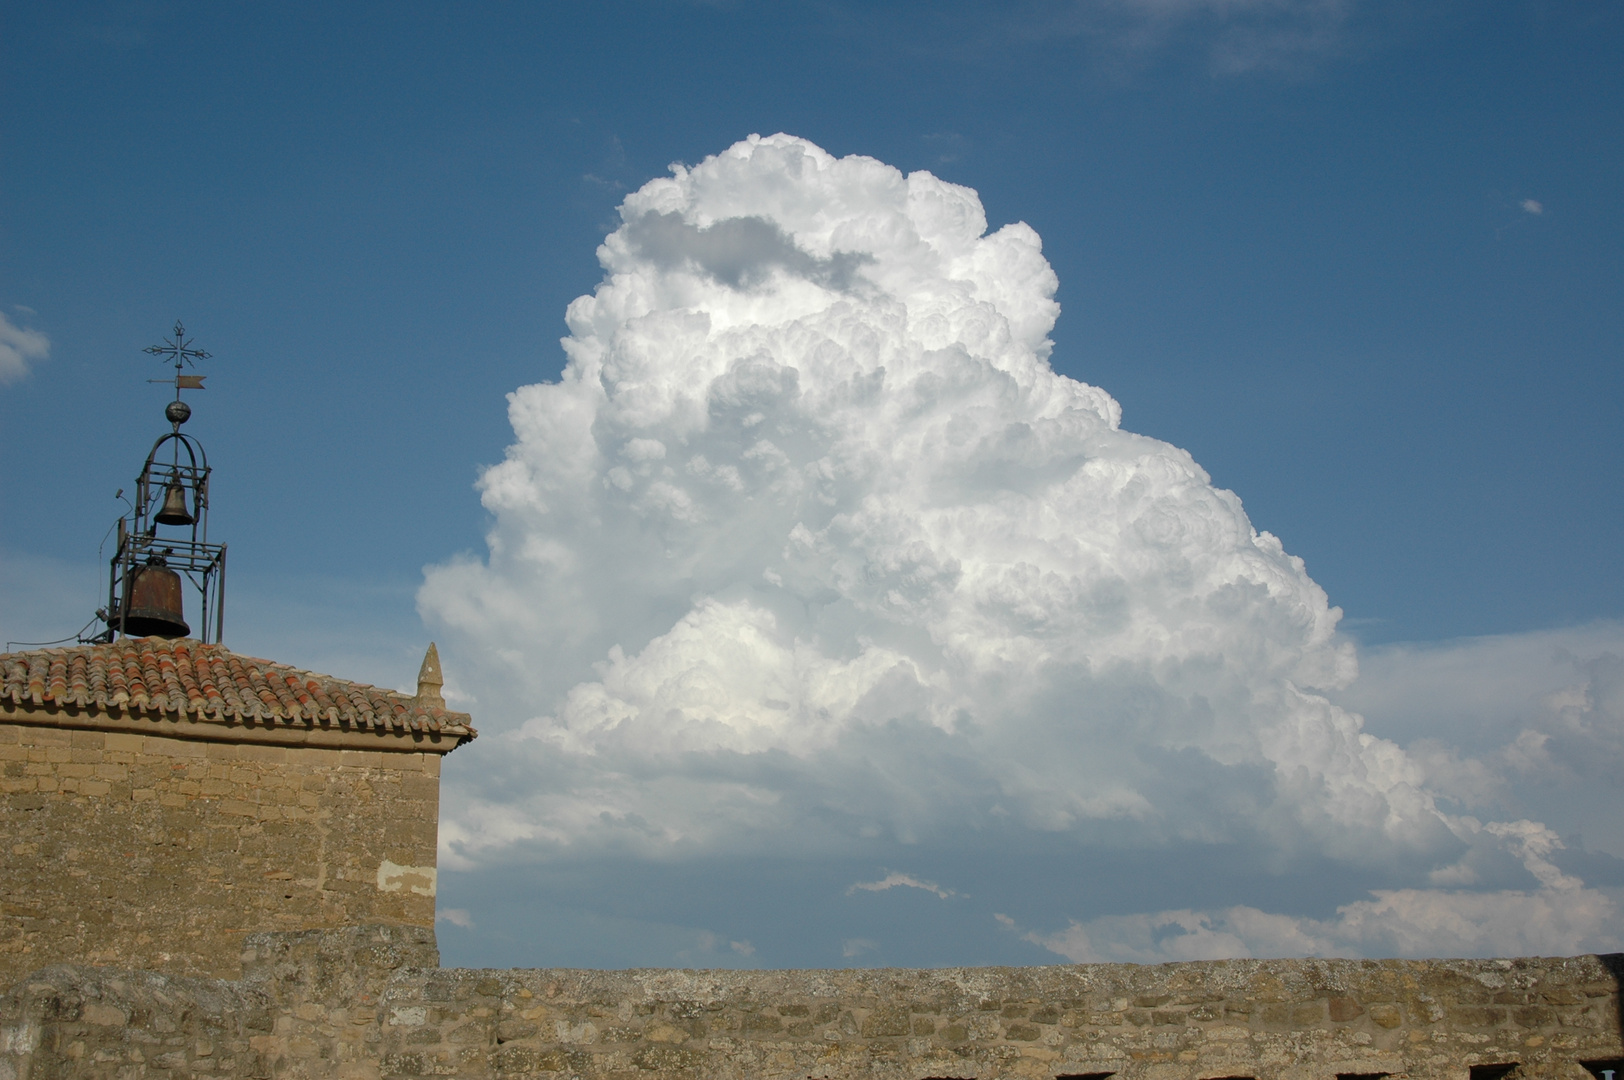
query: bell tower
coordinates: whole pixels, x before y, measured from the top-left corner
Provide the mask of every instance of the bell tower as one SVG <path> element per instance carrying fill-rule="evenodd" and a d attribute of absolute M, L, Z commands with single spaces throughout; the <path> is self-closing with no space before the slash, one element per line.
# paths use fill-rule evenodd
<path fill-rule="evenodd" d="M 96 613 L 107 627 L 95 640 L 109 643 L 120 637 L 180 638 L 194 636 L 202 642 L 220 642 L 223 632 L 226 545 L 209 542 L 208 528 L 210 467 L 201 443 L 180 430 L 191 416 L 191 408 L 182 398 L 183 390 L 202 390 L 205 376 L 184 373 L 196 360 L 209 359 L 211 354 L 193 346 L 178 320 L 171 339 L 143 350 L 175 366 L 174 379 L 148 380 L 175 386 L 175 396 L 163 412 L 172 429 L 155 441 L 136 480 L 135 495 L 129 514 L 117 520 L 117 547 L 110 562 L 108 605 Z M 198 622 L 195 631 L 186 619 L 186 593 L 196 593 Z"/>
<path fill-rule="evenodd" d="M 433 963 L 440 759 L 477 735 L 467 714 L 448 709 L 437 650 L 430 644 L 413 693 L 389 690 L 229 651 L 221 642 L 226 547 L 209 539 L 210 468 L 201 444 L 181 430 L 192 413 L 181 392 L 201 390 L 203 377 L 184 369 L 209 354 L 193 346 L 177 322 L 172 339 L 145 351 L 174 364 L 174 398 L 164 408 L 170 430 L 153 444 L 138 475 L 128 514 L 119 520 L 98 637 L 73 646 L 0 653 L 0 1068 L 0 1080 L 31 1075 L 9 1056 L 17 1029 L 5 993 L 19 978 L 50 965 L 72 962 L 217 978 L 241 977 L 246 936 L 259 930 L 311 931 L 383 925 L 405 928 Z M 253 1069 L 221 1064 L 206 1040 L 197 1058 L 227 1076 Z"/>

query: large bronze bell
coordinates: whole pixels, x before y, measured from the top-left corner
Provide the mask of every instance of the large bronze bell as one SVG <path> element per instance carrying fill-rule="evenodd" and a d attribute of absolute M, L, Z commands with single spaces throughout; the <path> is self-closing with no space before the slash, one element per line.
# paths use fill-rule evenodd
<path fill-rule="evenodd" d="M 133 569 L 126 583 L 126 598 L 123 629 L 127 635 L 137 637 L 153 636 L 166 638 L 187 637 L 191 631 L 184 619 L 181 576 L 163 564 L 161 560 L 155 558 L 146 565 Z"/>
<path fill-rule="evenodd" d="M 166 488 L 163 504 L 153 519 L 158 523 L 166 525 L 190 525 L 196 520 L 186 507 L 184 486 L 177 481 L 171 481 Z"/>

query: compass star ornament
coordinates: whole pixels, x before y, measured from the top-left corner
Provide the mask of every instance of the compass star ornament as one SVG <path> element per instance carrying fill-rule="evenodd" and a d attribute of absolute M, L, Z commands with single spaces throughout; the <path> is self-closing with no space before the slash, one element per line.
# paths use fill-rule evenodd
<path fill-rule="evenodd" d="M 177 320 L 173 329 L 173 340 L 143 349 L 145 353 L 166 358 L 165 362 L 173 360 L 178 376 L 183 364 L 191 364 L 193 360 L 210 358 L 211 354 L 201 349 L 191 348 L 192 341 L 186 338 L 184 327 L 181 321 Z"/>
<path fill-rule="evenodd" d="M 165 414 L 177 430 L 189 418 L 191 410 L 181 398 L 181 390 L 186 389 L 204 390 L 203 381 L 206 376 L 182 374 L 183 365 L 192 364 L 194 360 L 211 358 L 211 354 L 204 350 L 192 347 L 192 340 L 187 338 L 182 322 L 177 319 L 173 329 L 173 339 L 144 349 L 145 353 L 163 358 L 164 362 L 173 362 L 176 374 L 173 380 L 148 380 L 172 384 L 176 391 L 175 400 L 166 407 Z"/>

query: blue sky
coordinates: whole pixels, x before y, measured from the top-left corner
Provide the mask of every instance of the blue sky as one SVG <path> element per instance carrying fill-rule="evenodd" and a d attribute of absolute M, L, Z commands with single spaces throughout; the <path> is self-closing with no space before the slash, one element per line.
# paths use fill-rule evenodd
<path fill-rule="evenodd" d="M 418 605 L 425 567 L 486 558 L 486 532 L 500 525 L 474 484 L 516 442 L 505 395 L 563 370 L 564 307 L 603 279 L 596 247 L 623 223 L 616 207 L 675 161 L 695 165 L 753 133 L 791 132 L 839 157 L 858 154 L 974 189 L 991 225 L 1030 224 L 1059 280 L 1052 367 L 1120 401 L 1123 427 L 1185 449 L 1345 612 L 1341 639 L 1360 646 L 1364 675 L 1331 695 L 1447 784 L 1567 708 L 1549 695 L 1588 692 L 1597 746 L 1615 747 L 1619 725 L 1595 679 L 1621 638 L 1619 431 L 1624 140 L 1623 15 L 1606 4 L 1102 1 L 999 5 L 681 3 L 231 6 L 178 3 L 6 5 L 0 37 L 0 300 L 17 358 L 0 379 L 0 631 L 30 642 L 72 634 L 100 601 L 99 542 L 160 423 L 162 370 L 141 352 L 179 318 L 214 355 L 192 425 L 217 468 L 214 523 L 232 547 L 227 641 L 236 648 L 370 681 L 407 686 L 426 640 L 437 635 L 482 727 L 501 733 L 558 707 L 473 682 L 487 640 Z M 1410 888 L 1427 875 L 1376 844 L 1369 858 L 1311 866 L 1256 838 L 1179 852 L 1120 837 L 1076 841 L 1037 830 L 1008 839 L 1010 889 L 1034 897 L 1029 911 L 966 882 L 1005 874 L 944 844 L 819 849 L 770 859 L 753 840 L 688 855 L 514 846 L 447 872 L 442 905 L 472 914 L 441 929 L 447 960 L 585 963 L 1033 962 L 1082 949 L 1059 939 L 1069 921 L 1127 942 L 1140 931 L 1090 920 L 1235 906 L 1322 920 L 1376 888 Z M 1624 886 L 1624 872 L 1570 775 L 1522 773 L 1504 818 L 1538 819 L 1569 840 L 1557 862 L 1596 890 Z M 1210 899 L 1177 870 L 1206 858 L 1242 882 Z M 491 764 L 469 753 L 464 780 L 448 770 L 448 806 Z M 1083 868 L 1108 866 L 1142 884 L 1119 897 Z M 1494 696 L 1476 693 L 1487 671 L 1521 678 Z M 46 356 L 17 345 L 17 328 L 48 337 Z M 932 914 L 863 907 L 902 897 Z M 633 655 L 660 631 L 627 627 Z M 916 883 L 847 892 L 897 873 Z M 566 783 L 521 770 L 504 784 Z M 588 660 L 558 686 L 596 679 Z"/>

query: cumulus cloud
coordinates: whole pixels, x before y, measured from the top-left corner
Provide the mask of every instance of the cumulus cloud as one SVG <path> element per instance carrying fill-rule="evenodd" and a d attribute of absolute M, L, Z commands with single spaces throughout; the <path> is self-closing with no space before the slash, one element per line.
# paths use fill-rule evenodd
<path fill-rule="evenodd" d="M 1614 858 L 1624 858 L 1624 842 L 1615 825 L 1624 815 L 1624 666 L 1624 625 L 1608 622 L 1573 628 L 1477 638 L 1432 645 L 1397 644 L 1364 651 L 1361 678 L 1335 694 L 1340 704 L 1370 717 L 1372 725 L 1408 742 L 1407 750 L 1425 772 L 1427 786 L 1446 809 L 1481 817 L 1529 817 L 1560 824 L 1562 835 Z"/>
<path fill-rule="evenodd" d="M 32 365 L 43 360 L 49 355 L 50 343 L 48 337 L 42 332 L 17 326 L 4 313 L 0 311 L 0 386 L 20 380 L 28 374 Z"/>
<path fill-rule="evenodd" d="M 1057 282 L 1034 231 L 1021 222 L 990 231 L 974 191 L 862 157 L 835 158 L 803 139 L 753 137 L 632 193 L 599 253 L 605 280 L 569 306 L 562 378 L 519 388 L 509 398 L 515 443 L 479 483 L 494 523 L 487 556 L 430 568 L 419 597 L 489 733 L 467 752 L 479 776 L 449 781 L 442 859 L 455 872 L 520 860 L 834 859 L 946 851 L 973 875 L 1025 843 L 1086 860 L 1107 853 L 1233 849 L 1269 873 L 1319 863 L 1372 883 L 1347 898 L 1342 920 L 1431 928 L 1464 888 L 1521 927 L 1520 888 L 1593 938 L 1617 913 L 1599 902 L 1576 914 L 1572 898 L 1591 895 L 1549 862 L 1556 839 L 1519 814 L 1488 825 L 1436 800 L 1424 762 L 1335 700 L 1357 675 L 1355 648 L 1336 631 L 1340 613 L 1295 558 L 1179 447 L 1122 429 L 1120 406 L 1103 390 L 1057 374 L 1049 364 Z M 1177 920 L 1145 924 L 1156 942 L 1167 924 L 1221 952 L 1276 916 L 1204 915 L 1194 903 Z M 1408 950 L 1421 936 L 1332 933 L 1288 912 L 1303 942 Z M 851 887 L 951 892 L 909 874 Z M 1103 932 L 1079 913 L 1078 933 L 1095 942 Z M 1027 930 L 1047 949 L 1073 940 Z M 1500 948 L 1464 934 L 1461 948 Z"/>
<path fill-rule="evenodd" d="M 1530 198 L 1522 200 L 1520 204 L 1522 209 L 1526 212 L 1533 215 L 1538 216 L 1544 214 L 1544 208 L 1541 202 Z"/>

